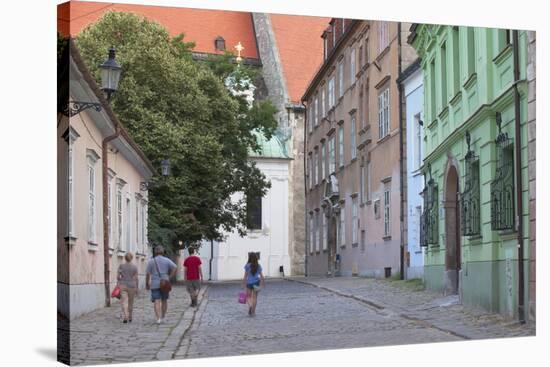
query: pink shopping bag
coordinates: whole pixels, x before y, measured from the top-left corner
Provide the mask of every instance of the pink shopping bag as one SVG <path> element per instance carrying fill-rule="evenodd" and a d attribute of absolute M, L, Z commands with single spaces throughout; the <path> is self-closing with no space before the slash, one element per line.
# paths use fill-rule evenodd
<path fill-rule="evenodd" d="M 246 293 L 242 291 L 239 294 L 238 302 L 242 304 L 245 304 L 246 302 Z"/>

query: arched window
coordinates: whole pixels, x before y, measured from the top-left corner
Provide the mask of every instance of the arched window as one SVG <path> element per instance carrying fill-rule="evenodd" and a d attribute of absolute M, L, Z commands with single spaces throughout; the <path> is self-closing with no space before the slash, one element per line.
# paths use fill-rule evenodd
<path fill-rule="evenodd" d="M 216 51 L 224 51 L 226 50 L 225 41 L 223 37 L 219 36 L 215 39 L 215 47 Z"/>

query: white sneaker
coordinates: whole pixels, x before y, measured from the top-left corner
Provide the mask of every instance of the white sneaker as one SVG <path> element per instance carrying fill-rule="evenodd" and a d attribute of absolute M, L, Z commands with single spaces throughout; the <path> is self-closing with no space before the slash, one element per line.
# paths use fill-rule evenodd
<path fill-rule="evenodd" d="M 159 325 L 162 323 L 162 319 L 159 319 L 155 322 Z"/>

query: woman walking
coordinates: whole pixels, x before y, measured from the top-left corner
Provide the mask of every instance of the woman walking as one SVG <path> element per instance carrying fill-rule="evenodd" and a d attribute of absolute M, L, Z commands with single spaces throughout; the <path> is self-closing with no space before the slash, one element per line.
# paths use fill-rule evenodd
<path fill-rule="evenodd" d="M 138 279 L 138 268 L 132 263 L 133 257 L 133 253 L 127 252 L 125 256 L 126 263 L 120 264 L 118 270 L 118 284 L 121 291 L 121 303 L 123 315 L 123 323 L 132 322 L 133 307 L 134 299 L 137 293 L 139 280 Z"/>
<path fill-rule="evenodd" d="M 265 287 L 265 281 L 263 276 L 262 269 L 261 265 L 259 265 L 258 260 L 256 253 L 251 252 L 253 253 L 249 253 L 249 258 L 247 263 L 244 268 L 245 271 L 242 283 L 242 287 L 244 288 L 246 283 L 247 298 L 247 302 L 249 306 L 249 315 L 254 317 L 256 308 L 257 302 L 258 293 L 262 287 Z"/>

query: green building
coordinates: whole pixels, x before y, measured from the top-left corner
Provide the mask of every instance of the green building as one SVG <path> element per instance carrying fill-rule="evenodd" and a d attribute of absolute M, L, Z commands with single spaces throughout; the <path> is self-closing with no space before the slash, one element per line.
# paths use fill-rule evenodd
<path fill-rule="evenodd" d="M 447 294 L 458 294 L 464 305 L 478 306 L 514 318 L 524 319 L 523 305 L 528 304 L 528 262 L 529 220 L 527 131 L 526 32 L 500 29 L 413 24 L 408 42 L 418 51 L 424 76 L 424 154 L 423 171 L 425 179 L 425 188 L 422 193 L 424 205 L 421 221 L 421 242 L 426 248 L 424 278 L 427 288 Z"/>

